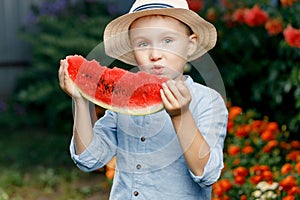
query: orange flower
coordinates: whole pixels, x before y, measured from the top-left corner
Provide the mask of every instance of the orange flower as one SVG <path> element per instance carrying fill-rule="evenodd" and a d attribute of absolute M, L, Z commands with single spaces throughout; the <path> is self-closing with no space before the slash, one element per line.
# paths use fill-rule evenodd
<path fill-rule="evenodd" d="M 222 199 L 223 200 L 230 200 L 230 197 L 228 195 L 224 195 Z"/>
<path fill-rule="evenodd" d="M 234 127 L 234 123 L 232 121 L 228 121 L 227 126 L 227 128 L 228 132 L 232 132 Z"/>
<path fill-rule="evenodd" d="M 278 146 L 278 141 L 276 140 L 272 140 L 268 142 L 263 149 L 263 152 L 269 153 L 268 152 L 272 151 L 272 149 Z"/>
<path fill-rule="evenodd" d="M 252 146 L 248 145 L 246 146 L 242 149 L 242 152 L 245 154 L 250 154 L 254 152 L 254 148 Z"/>
<path fill-rule="evenodd" d="M 236 136 L 239 137 L 243 138 L 248 136 L 249 134 L 249 132 L 251 129 L 250 125 L 246 124 L 247 125 L 243 125 L 238 128 L 235 133 Z"/>
<path fill-rule="evenodd" d="M 240 165 L 241 160 L 239 159 L 241 158 L 236 158 L 233 162 L 234 166 L 236 166 Z"/>
<path fill-rule="evenodd" d="M 238 185 L 244 185 L 242 184 L 246 183 L 246 177 L 242 176 L 235 176 L 234 179 L 234 183 Z"/>
<path fill-rule="evenodd" d="M 240 198 L 240 200 L 247 200 L 247 196 L 245 195 L 241 195 Z"/>
<path fill-rule="evenodd" d="M 270 172 L 270 167 L 267 165 L 255 165 L 250 168 L 250 173 L 255 175 L 251 177 L 250 180 L 253 184 L 256 184 L 264 179 L 267 181 L 271 181 L 273 179 L 273 175 L 271 171 Z"/>
<path fill-rule="evenodd" d="M 300 160 L 299 162 L 297 162 L 296 166 L 295 164 L 295 169 L 300 176 Z"/>
<path fill-rule="evenodd" d="M 250 180 L 252 184 L 256 185 L 263 180 L 263 177 L 260 175 L 257 175 L 250 177 Z"/>
<path fill-rule="evenodd" d="M 227 192 L 232 189 L 232 185 L 230 181 L 227 179 L 223 179 L 219 181 L 219 183 L 221 187 L 224 192 Z"/>
<path fill-rule="evenodd" d="M 203 8 L 203 1 L 201 0 L 187 0 L 188 5 L 190 9 L 196 12 L 198 12 L 202 10 Z"/>
<path fill-rule="evenodd" d="M 265 28 L 271 36 L 273 35 L 277 35 L 283 31 L 283 24 L 281 20 L 276 18 L 277 19 L 270 19 L 266 22 L 265 27 Z"/>
<path fill-rule="evenodd" d="M 294 0 L 280 0 L 282 6 L 284 7 L 293 6 L 294 2 Z"/>
<path fill-rule="evenodd" d="M 294 176 L 290 175 L 290 176 L 285 177 L 279 184 L 281 188 L 285 191 L 289 191 L 292 187 L 297 186 L 296 178 Z"/>
<path fill-rule="evenodd" d="M 244 167 L 240 166 L 236 168 L 235 168 L 233 172 L 234 176 L 244 176 L 244 177 L 248 175 L 248 169 Z"/>
<path fill-rule="evenodd" d="M 242 108 L 237 106 L 234 106 L 230 108 L 229 111 L 228 117 L 230 120 L 234 120 L 236 117 L 242 113 Z"/>
<path fill-rule="evenodd" d="M 285 163 L 281 168 L 281 172 L 284 176 L 285 175 L 292 171 L 293 166 L 291 166 L 293 165 L 289 163 Z"/>
<path fill-rule="evenodd" d="M 268 181 L 266 182 L 271 182 L 273 179 L 273 175 L 271 171 L 263 171 L 262 175 L 264 180 Z"/>
<path fill-rule="evenodd" d="M 275 135 L 273 131 L 272 131 L 267 130 L 263 132 L 261 136 L 262 140 L 267 141 L 269 141 L 275 139 Z"/>
<path fill-rule="evenodd" d="M 217 19 L 217 13 L 216 9 L 212 7 L 213 8 L 209 8 L 206 13 L 206 19 L 211 22 L 215 22 Z"/>
<path fill-rule="evenodd" d="M 245 22 L 247 25 L 251 27 L 260 26 L 266 23 L 267 20 L 269 16 L 268 15 L 268 14 L 257 5 L 256 5 L 251 9 L 249 9 L 245 10 Z"/>
<path fill-rule="evenodd" d="M 260 165 L 259 167 L 260 171 L 270 171 L 270 167 L 267 165 Z"/>
<path fill-rule="evenodd" d="M 254 130 L 258 129 L 261 125 L 262 124 L 260 120 L 254 120 L 252 123 L 252 128 L 253 126 Z"/>
<path fill-rule="evenodd" d="M 290 195 L 283 197 L 283 200 L 295 200 L 295 197 L 291 195 Z"/>
<path fill-rule="evenodd" d="M 296 149 L 300 149 L 300 141 L 295 140 L 291 141 L 290 145 L 291 143 L 291 148 Z"/>
<path fill-rule="evenodd" d="M 245 16 L 244 18 L 245 12 L 245 8 L 239 8 L 236 10 L 235 11 L 232 16 L 233 21 L 235 21 L 241 24 L 245 23 Z"/>
<path fill-rule="evenodd" d="M 260 174 L 260 166 L 256 164 L 257 165 L 252 166 L 249 170 L 251 174 L 258 174 L 258 171 Z"/>
<path fill-rule="evenodd" d="M 291 195 L 296 196 L 297 194 L 300 195 L 300 188 L 296 186 L 292 187 L 288 192 L 288 195 Z"/>
<path fill-rule="evenodd" d="M 280 131 L 279 130 L 279 126 L 277 122 L 269 122 L 267 125 L 267 130 L 274 132 Z"/>
<path fill-rule="evenodd" d="M 280 142 L 280 147 L 283 149 L 288 150 L 289 148 L 289 144 L 287 142 L 283 141 Z"/>
<path fill-rule="evenodd" d="M 292 47 L 300 48 L 300 29 L 293 28 L 291 25 L 288 25 L 286 29 L 284 29 L 283 34 L 285 39 L 288 44 Z"/>
<path fill-rule="evenodd" d="M 296 162 L 300 161 L 300 149 L 299 151 L 293 150 L 295 151 L 291 151 L 288 155 L 287 153 L 286 160 L 296 161 L 294 162 Z"/>
<path fill-rule="evenodd" d="M 240 151 L 240 147 L 234 145 L 230 145 L 228 148 L 228 154 L 231 156 L 237 155 Z"/>
<path fill-rule="evenodd" d="M 269 145 L 273 148 L 278 146 L 278 141 L 276 140 L 272 140 L 268 142 L 267 145 Z"/>
<path fill-rule="evenodd" d="M 283 197 L 283 200 L 295 200 L 295 197 L 291 195 L 290 195 Z"/>
<path fill-rule="evenodd" d="M 213 193 L 217 195 L 216 196 L 220 197 L 223 196 L 223 190 L 219 182 L 220 181 L 217 182 L 214 184 L 212 190 L 213 188 Z"/>

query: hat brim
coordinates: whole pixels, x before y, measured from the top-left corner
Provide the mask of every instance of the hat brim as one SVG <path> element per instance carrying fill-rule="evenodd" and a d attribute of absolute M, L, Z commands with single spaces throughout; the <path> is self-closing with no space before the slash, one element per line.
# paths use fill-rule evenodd
<path fill-rule="evenodd" d="M 131 65 L 135 66 L 137 65 L 130 42 L 128 31 L 130 26 L 132 22 L 139 18 L 144 16 L 155 15 L 163 15 L 172 17 L 181 21 L 190 27 L 194 33 L 198 35 L 198 46 L 196 50 L 192 55 L 188 57 L 187 61 L 191 61 L 197 59 L 215 46 L 217 39 L 217 33 L 215 28 L 212 24 L 205 20 L 196 13 L 190 10 L 179 8 L 165 8 L 163 9 L 159 9 L 145 10 L 126 14 L 117 18 L 109 23 L 106 27 L 104 31 L 104 43 L 105 51 L 107 55 Z"/>

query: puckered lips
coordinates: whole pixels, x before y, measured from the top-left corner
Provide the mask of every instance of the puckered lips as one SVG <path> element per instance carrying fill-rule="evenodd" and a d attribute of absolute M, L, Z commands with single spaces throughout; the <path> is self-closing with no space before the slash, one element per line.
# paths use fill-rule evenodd
<path fill-rule="evenodd" d="M 164 66 L 160 65 L 153 65 L 152 69 L 151 69 L 153 73 L 154 74 L 158 75 L 162 75 L 164 68 Z"/>

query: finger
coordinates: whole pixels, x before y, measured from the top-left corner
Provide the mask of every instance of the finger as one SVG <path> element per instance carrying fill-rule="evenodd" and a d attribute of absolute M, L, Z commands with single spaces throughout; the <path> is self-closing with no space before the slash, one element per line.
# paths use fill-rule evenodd
<path fill-rule="evenodd" d="M 63 66 L 60 66 L 59 70 L 58 71 L 59 84 L 62 89 L 64 86 L 64 73 Z"/>
<path fill-rule="evenodd" d="M 178 89 L 177 84 L 177 82 L 172 80 L 173 81 L 168 81 L 167 83 L 168 87 L 172 93 L 175 98 L 176 100 L 177 98 L 177 100 L 181 98 L 182 96 Z"/>
<path fill-rule="evenodd" d="M 168 83 L 170 84 L 166 83 L 165 83 L 161 86 L 163 86 L 162 89 L 163 87 L 164 96 L 165 96 L 167 101 L 171 104 L 176 105 L 178 104 L 177 100 L 173 93 L 172 88 L 174 89 L 174 87 L 172 86 L 168 86 L 172 84 Z"/>
<path fill-rule="evenodd" d="M 164 90 L 162 88 L 160 91 L 162 101 L 166 110 L 169 110 L 172 106 L 165 94 Z"/>
<path fill-rule="evenodd" d="M 64 91 L 68 90 L 68 86 L 70 85 L 69 80 L 70 78 L 69 77 L 67 67 L 68 69 L 68 62 L 67 64 L 66 60 L 62 60 L 60 61 L 59 76 L 59 80 L 60 86 Z"/>
<path fill-rule="evenodd" d="M 183 81 L 176 81 L 178 82 L 173 81 L 172 82 L 168 82 L 168 87 L 172 94 L 174 98 L 175 99 L 169 98 L 172 103 L 176 106 L 182 106 L 186 104 L 190 101 L 191 97 L 190 96 L 189 89 L 188 89 Z"/>
<path fill-rule="evenodd" d="M 186 85 L 183 81 L 180 81 L 176 83 L 177 88 L 179 92 L 182 97 L 190 97 L 190 92 Z"/>

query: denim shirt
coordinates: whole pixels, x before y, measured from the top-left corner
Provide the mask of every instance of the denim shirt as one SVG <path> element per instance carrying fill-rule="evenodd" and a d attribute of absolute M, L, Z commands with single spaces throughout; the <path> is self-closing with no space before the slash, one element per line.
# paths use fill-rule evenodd
<path fill-rule="evenodd" d="M 207 87 L 194 82 L 188 75 L 185 82 L 191 93 L 192 97 L 190 108 L 198 128 L 210 146 L 210 157 L 201 176 L 197 176 L 192 173 L 186 164 L 185 159 L 170 118 L 165 110 L 150 115 L 142 116 L 133 116 L 107 111 L 104 116 L 95 123 L 93 140 L 86 150 L 79 155 L 75 153 L 73 137 L 70 145 L 71 157 L 79 168 L 84 171 L 92 171 L 104 166 L 110 160 L 115 156 L 117 157 L 116 169 L 110 196 L 110 200 L 128 200 L 132 199 L 151 200 L 206 200 L 211 199 L 211 193 L 212 185 L 219 178 L 223 165 L 223 145 L 226 134 L 227 118 L 228 114 L 223 98 L 215 91 Z"/>

